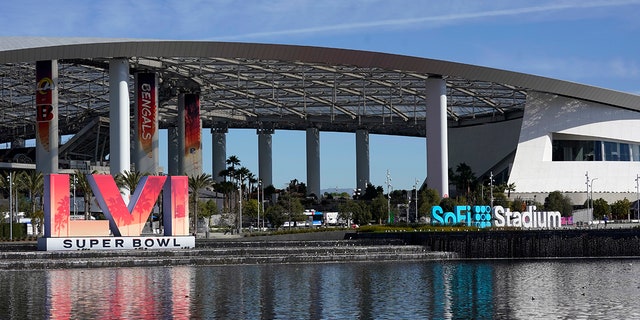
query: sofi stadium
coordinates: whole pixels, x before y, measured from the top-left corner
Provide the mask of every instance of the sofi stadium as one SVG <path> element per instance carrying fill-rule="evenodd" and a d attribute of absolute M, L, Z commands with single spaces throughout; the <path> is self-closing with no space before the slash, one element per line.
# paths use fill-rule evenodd
<path fill-rule="evenodd" d="M 279 130 L 306 130 L 307 192 L 320 194 L 319 131 L 353 132 L 356 140 L 356 186 L 364 188 L 369 179 L 369 134 L 378 134 L 425 137 L 427 156 L 427 185 L 444 196 L 451 193 L 447 170 L 466 162 L 479 178 L 493 174 L 497 182 L 515 183 L 518 196 L 528 197 L 557 190 L 573 195 L 576 204 L 583 202 L 597 179 L 596 195 L 635 199 L 640 163 L 640 96 L 626 93 L 527 74 L 431 59 L 373 52 L 314 47 L 266 44 L 123 39 L 0 37 L 0 142 L 6 147 L 0 151 L 0 166 L 7 169 L 30 168 L 46 173 L 102 167 L 113 174 L 128 170 L 192 175 L 202 172 L 202 159 L 211 159 L 214 173 L 225 168 L 227 133 L 230 128 L 253 128 L 257 130 L 260 178 L 266 186 L 272 182 L 271 143 Z M 158 131 L 168 130 L 168 168 L 158 168 Z M 202 155 L 202 133 L 212 135 L 212 155 Z M 31 148 L 26 141 L 36 141 Z"/>

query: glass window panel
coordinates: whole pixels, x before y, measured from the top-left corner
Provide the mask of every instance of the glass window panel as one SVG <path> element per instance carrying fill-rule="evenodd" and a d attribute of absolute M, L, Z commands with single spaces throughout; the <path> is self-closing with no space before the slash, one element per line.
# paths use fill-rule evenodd
<path fill-rule="evenodd" d="M 619 146 L 620 161 L 630 161 L 630 155 L 629 144 L 624 143 L 620 143 Z"/>
<path fill-rule="evenodd" d="M 603 160 L 602 153 L 602 142 L 600 141 L 594 141 L 594 149 L 595 161 L 601 161 Z"/>
<path fill-rule="evenodd" d="M 640 145 L 635 144 L 632 144 L 631 146 L 630 144 L 632 156 L 632 161 L 640 161 Z"/>

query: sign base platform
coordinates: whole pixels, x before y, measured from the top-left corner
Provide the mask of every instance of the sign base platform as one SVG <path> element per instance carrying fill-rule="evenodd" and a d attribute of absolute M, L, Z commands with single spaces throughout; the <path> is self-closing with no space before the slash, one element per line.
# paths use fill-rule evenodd
<path fill-rule="evenodd" d="M 148 237 L 97 237 L 41 238 L 38 239 L 38 251 L 66 251 L 89 250 L 133 250 L 140 249 L 159 250 L 184 249 L 195 248 L 195 236 L 168 236 Z"/>

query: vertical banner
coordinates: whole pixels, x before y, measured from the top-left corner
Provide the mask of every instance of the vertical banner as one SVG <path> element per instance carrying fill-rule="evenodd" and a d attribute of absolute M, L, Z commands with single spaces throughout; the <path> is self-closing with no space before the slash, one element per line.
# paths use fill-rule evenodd
<path fill-rule="evenodd" d="M 158 102 L 157 77 L 155 73 L 137 73 L 135 78 L 136 102 L 134 113 L 136 124 L 136 132 L 134 144 L 135 152 L 134 158 L 136 171 L 143 173 L 148 173 L 155 174 L 158 170 L 158 147 L 159 143 L 158 126 Z"/>
<path fill-rule="evenodd" d="M 57 114 L 58 108 L 58 93 L 56 84 L 58 75 L 57 66 L 57 61 L 36 61 L 36 90 L 35 94 L 36 102 L 36 162 L 37 170 L 45 174 L 52 173 L 57 173 L 58 169 L 58 118 Z"/>
<path fill-rule="evenodd" d="M 183 140 L 184 142 L 182 166 L 183 174 L 190 176 L 200 175 L 202 171 L 201 132 L 200 109 L 199 94 L 184 94 L 183 98 L 184 100 L 181 120 L 184 121 Z"/>

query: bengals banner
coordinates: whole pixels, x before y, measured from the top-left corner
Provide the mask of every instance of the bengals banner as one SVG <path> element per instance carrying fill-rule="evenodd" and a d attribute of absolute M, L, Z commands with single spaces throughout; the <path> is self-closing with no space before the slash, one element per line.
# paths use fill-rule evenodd
<path fill-rule="evenodd" d="M 40 172 L 47 173 L 55 173 L 58 169 L 58 120 L 57 116 L 58 104 L 57 89 L 56 85 L 57 79 L 57 61 L 36 61 L 36 90 L 35 94 L 36 102 L 36 160 L 37 168 Z"/>
<path fill-rule="evenodd" d="M 155 73 L 138 73 L 136 76 L 136 82 L 135 86 L 136 94 L 136 108 L 134 109 L 136 124 L 136 134 L 134 144 L 135 156 L 134 160 L 137 171 L 143 173 L 156 173 L 158 165 L 158 102 L 157 78 Z"/>

